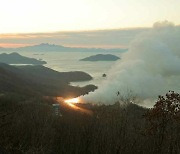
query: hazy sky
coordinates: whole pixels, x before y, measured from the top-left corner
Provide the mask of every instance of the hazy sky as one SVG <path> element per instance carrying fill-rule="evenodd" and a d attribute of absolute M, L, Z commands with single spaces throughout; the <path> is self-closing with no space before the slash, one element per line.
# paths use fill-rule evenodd
<path fill-rule="evenodd" d="M 135 36 L 141 32 L 141 29 L 136 27 L 152 27 L 154 22 L 167 20 L 172 22 L 176 25 L 180 25 L 180 0 L 0 0 L 0 46 L 5 47 L 14 47 L 44 43 L 51 43 L 69 46 L 96 47 L 127 47 L 129 43 Z M 133 28 L 135 29 L 128 29 Z"/>
<path fill-rule="evenodd" d="M 150 27 L 154 22 L 162 20 L 168 20 L 174 22 L 176 25 L 180 23 L 180 0 L 0 0 L 0 33 L 17 33 L 40 32 L 48 32 L 76 30 L 84 30 L 107 29 L 119 28 L 136 27 Z"/>
<path fill-rule="evenodd" d="M 65 32 L 45 33 L 34 33 L 14 34 L 1 34 L 0 37 L 0 47 L 16 47 L 32 45 L 43 43 L 47 43 L 61 45 L 75 47 L 82 47 L 113 48 L 127 48 L 130 42 L 139 34 L 144 31 L 150 30 L 146 28 L 140 28 L 138 29 L 127 29 L 107 30 L 88 31 L 74 32 Z"/>

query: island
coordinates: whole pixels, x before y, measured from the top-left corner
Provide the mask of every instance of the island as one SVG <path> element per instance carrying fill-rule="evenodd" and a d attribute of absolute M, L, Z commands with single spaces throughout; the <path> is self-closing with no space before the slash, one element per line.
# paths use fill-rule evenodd
<path fill-rule="evenodd" d="M 115 61 L 120 59 L 120 58 L 114 55 L 110 54 L 99 54 L 95 55 L 81 59 L 79 60 L 82 61 Z"/>
<path fill-rule="evenodd" d="M 107 77 L 107 75 L 105 73 L 101 76 L 103 77 Z"/>
<path fill-rule="evenodd" d="M 31 58 L 23 56 L 15 52 L 9 54 L 5 53 L 0 54 L 0 61 L 1 63 L 12 64 L 28 64 L 37 65 L 41 65 L 46 64 L 46 62 L 41 60 L 38 60 L 34 58 Z"/>

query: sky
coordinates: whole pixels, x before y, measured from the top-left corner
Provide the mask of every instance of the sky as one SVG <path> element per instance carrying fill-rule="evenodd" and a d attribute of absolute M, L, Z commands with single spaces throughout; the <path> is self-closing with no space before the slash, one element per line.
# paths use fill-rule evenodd
<path fill-rule="evenodd" d="M 54 35 L 56 33 L 69 33 L 71 32 L 74 37 L 74 32 L 82 34 L 82 31 L 91 31 L 105 30 L 124 29 L 144 27 L 151 27 L 154 22 L 166 20 L 173 22 L 176 25 L 180 25 L 180 20 L 179 16 L 180 12 L 180 0 L 0 0 L 0 38 L 4 38 L 6 35 L 6 42 L 0 42 L 0 46 L 13 46 L 12 37 L 17 37 L 18 40 L 23 34 L 28 34 L 30 38 L 33 34 L 45 33 L 44 36 L 50 33 Z M 23 44 L 32 44 L 33 41 L 27 42 L 15 43 L 13 44 L 17 46 Z M 77 44 L 73 44 L 76 46 L 82 45 L 86 46 L 82 41 Z M 7 35 L 11 35 L 11 39 L 9 41 Z M 98 44 L 94 44 L 94 46 L 98 46 Z M 64 43 L 68 45 L 68 42 Z"/>
<path fill-rule="evenodd" d="M 129 43 L 139 34 L 144 31 L 150 30 L 146 28 L 140 28 L 138 29 L 129 29 L 105 30 L 85 31 L 69 32 L 65 32 L 45 33 L 33 33 L 13 34 L 1 34 L 0 37 L 0 47 L 17 47 L 33 45 L 44 43 L 54 44 L 67 46 L 68 47 L 75 47 L 96 48 L 128 48 Z"/>

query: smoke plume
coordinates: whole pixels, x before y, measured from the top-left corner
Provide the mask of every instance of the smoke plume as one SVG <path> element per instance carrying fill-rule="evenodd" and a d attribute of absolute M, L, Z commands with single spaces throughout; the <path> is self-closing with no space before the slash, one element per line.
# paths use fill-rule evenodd
<path fill-rule="evenodd" d="M 102 102 L 107 104 L 111 104 L 117 101 L 117 92 L 119 91 L 122 95 L 126 95 L 128 90 L 132 90 L 133 94 L 142 99 L 147 100 L 157 98 L 158 95 L 163 94 L 171 90 L 180 91 L 180 28 L 171 23 L 167 21 L 155 23 L 152 29 L 139 35 L 132 41 L 128 52 L 123 54 L 122 60 L 118 61 L 116 65 L 108 72 L 108 76 L 106 81 L 102 83 L 98 90 L 82 98 L 86 101 L 93 102 Z"/>

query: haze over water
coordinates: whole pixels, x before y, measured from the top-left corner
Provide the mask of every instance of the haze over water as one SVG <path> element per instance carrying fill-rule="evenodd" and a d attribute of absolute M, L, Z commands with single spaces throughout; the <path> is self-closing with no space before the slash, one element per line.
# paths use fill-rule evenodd
<path fill-rule="evenodd" d="M 82 71 L 85 72 L 89 74 L 93 77 L 93 80 L 89 81 L 81 82 L 75 82 L 71 83 L 72 85 L 79 86 L 84 86 L 90 84 L 94 84 L 98 86 L 100 85 L 102 81 L 106 80 L 106 78 L 104 78 L 103 79 L 102 74 L 107 74 L 110 69 L 115 65 L 116 61 L 99 61 L 95 62 L 87 61 L 81 61 L 79 60 L 88 57 L 92 55 L 101 54 L 110 54 L 106 52 L 101 53 L 93 52 L 27 52 L 23 51 L 18 53 L 21 54 L 21 55 L 38 59 L 46 60 L 47 64 L 43 66 L 46 66 L 60 72 L 78 71 Z M 114 52 L 112 54 L 117 56 L 120 57 L 122 53 Z M 12 53 L 10 52 L 5 52 L 8 53 Z M 0 53 L 4 53 L 2 52 L 0 52 Z"/>

